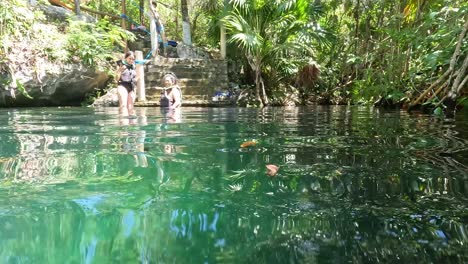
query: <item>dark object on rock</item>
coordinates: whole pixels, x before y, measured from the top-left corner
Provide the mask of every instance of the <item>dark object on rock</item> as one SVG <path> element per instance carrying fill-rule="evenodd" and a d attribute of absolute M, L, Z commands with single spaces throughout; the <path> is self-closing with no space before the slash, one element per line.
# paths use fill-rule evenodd
<path fill-rule="evenodd" d="M 177 47 L 178 43 L 176 41 L 170 40 L 166 42 L 168 43 L 168 45 L 173 47 Z"/>

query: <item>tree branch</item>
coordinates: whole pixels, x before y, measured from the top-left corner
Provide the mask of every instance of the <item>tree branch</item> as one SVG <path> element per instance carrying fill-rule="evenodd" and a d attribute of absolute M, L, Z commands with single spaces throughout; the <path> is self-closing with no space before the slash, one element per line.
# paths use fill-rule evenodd
<path fill-rule="evenodd" d="M 450 62 L 449 69 L 438 79 L 417 98 L 414 102 L 410 104 L 410 108 L 414 106 L 420 102 L 429 92 L 449 75 L 453 70 L 455 66 L 458 57 L 460 53 L 461 47 L 465 36 L 468 29 L 468 18 L 465 22 L 463 29 L 459 36 L 457 43 L 457 45 Z"/>
<path fill-rule="evenodd" d="M 468 81 L 468 75 L 465 76 L 465 77 L 459 86 L 458 86 L 457 90 L 457 94 L 459 93 L 464 86 Z"/>
<path fill-rule="evenodd" d="M 468 68 L 468 55 L 467 55 L 464 60 L 463 64 L 460 70 L 458 75 L 455 80 L 452 86 L 452 90 L 451 88 L 452 93 L 456 95 L 458 94 L 458 90 L 460 82 L 463 76 L 465 76 L 466 69 Z"/>

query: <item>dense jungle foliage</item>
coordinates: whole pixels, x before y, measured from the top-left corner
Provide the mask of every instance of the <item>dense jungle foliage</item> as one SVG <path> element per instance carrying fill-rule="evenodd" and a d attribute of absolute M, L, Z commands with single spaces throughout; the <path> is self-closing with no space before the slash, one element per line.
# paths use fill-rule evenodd
<path fill-rule="evenodd" d="M 461 0 L 281 0 L 266 1 L 262 0 L 158 0 L 158 11 L 165 26 L 168 39 L 181 41 L 183 37 L 182 22 L 189 21 L 193 45 L 210 50 L 218 50 L 220 45 L 220 28 L 226 28 L 228 41 L 227 58 L 237 74 L 231 74 L 231 80 L 249 87 L 244 92 L 254 95 L 254 104 L 260 105 L 316 102 L 330 104 L 368 104 L 414 106 L 427 105 L 439 112 L 448 106 L 450 111 L 467 103 L 466 90 L 468 79 L 468 40 L 466 36 L 468 3 Z M 81 0 L 81 13 L 96 17 L 96 23 L 86 23 L 71 17 L 66 21 L 47 21 L 37 5 L 50 5 L 49 1 L 42 0 L 35 4 L 34 12 L 25 12 L 33 1 L 17 0 L 6 0 L 1 2 L 0 17 L 0 35 L 2 46 L 0 53 L 0 68 L 3 77 L 7 73 L 14 75 L 11 64 L 23 62 L 35 69 L 45 59 L 60 63 L 80 60 L 84 63 L 106 68 L 106 63 L 118 53 L 123 51 L 125 40 L 132 39 L 132 34 L 121 28 L 122 21 L 136 25 L 149 25 L 148 0 Z M 63 0 L 66 5 L 73 7 L 75 1 Z M 24 54 L 13 61 L 11 53 Z M 3 78 L 3 82 L 12 82 L 15 78 Z M 127 19 L 118 19 L 124 12 Z"/>

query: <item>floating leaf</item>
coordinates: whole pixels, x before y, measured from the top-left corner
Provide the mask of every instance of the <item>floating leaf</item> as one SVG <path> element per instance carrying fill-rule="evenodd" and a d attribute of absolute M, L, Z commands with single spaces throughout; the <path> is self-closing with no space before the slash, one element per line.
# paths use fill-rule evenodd
<path fill-rule="evenodd" d="M 435 108 L 433 112 L 434 114 L 434 115 L 438 116 L 442 116 L 443 115 L 443 111 L 441 107 L 436 107 L 438 108 Z"/>
<path fill-rule="evenodd" d="M 277 172 L 278 174 L 279 166 L 277 166 L 273 164 L 268 164 L 267 166 L 266 164 L 267 171 L 267 175 L 272 177 L 276 176 Z"/>
<path fill-rule="evenodd" d="M 240 146 L 242 148 L 252 147 L 256 146 L 257 142 L 253 141 L 245 141 L 247 142 L 243 142 Z"/>

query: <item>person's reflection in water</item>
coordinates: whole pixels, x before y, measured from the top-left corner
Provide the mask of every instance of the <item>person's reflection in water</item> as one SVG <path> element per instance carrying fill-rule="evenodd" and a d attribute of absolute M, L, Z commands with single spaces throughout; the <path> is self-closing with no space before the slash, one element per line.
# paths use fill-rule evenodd
<path fill-rule="evenodd" d="M 168 144 L 164 144 L 163 147 L 163 151 L 164 155 L 160 156 L 161 157 L 156 158 L 155 164 L 157 168 L 158 174 L 158 181 L 160 185 L 160 186 L 164 184 L 170 180 L 170 176 L 166 173 L 167 164 L 172 161 L 173 157 L 172 156 L 176 151 L 176 149 L 174 145 Z"/>
<path fill-rule="evenodd" d="M 135 159 L 136 167 L 148 167 L 148 163 L 147 158 L 145 151 L 145 145 L 146 131 L 142 129 L 138 130 L 128 129 L 128 133 L 123 144 L 123 148 L 125 152 L 133 155 Z M 138 118 L 120 118 L 120 124 L 124 126 L 133 125 L 143 126 L 147 124 L 146 111 L 146 107 L 137 109 L 138 114 Z"/>
<path fill-rule="evenodd" d="M 158 180 L 161 185 L 169 181 L 170 177 L 166 172 L 167 163 L 172 162 L 174 158 L 173 156 L 178 152 L 177 147 L 173 144 L 162 144 L 162 151 L 164 155 L 160 156 L 161 157 L 156 158 L 156 165 L 158 173 Z M 162 132 L 161 137 L 166 139 L 170 139 L 171 133 L 168 126 L 170 124 L 180 123 L 182 119 L 181 116 L 182 116 L 181 109 L 179 108 L 172 109 L 168 108 L 161 108 L 161 112 L 163 116 L 161 130 Z"/>
<path fill-rule="evenodd" d="M 161 108 L 161 112 L 163 115 L 163 123 L 169 123 L 167 124 L 174 123 L 180 123 L 182 119 L 182 117 L 181 108 L 170 109 L 168 108 Z"/>

